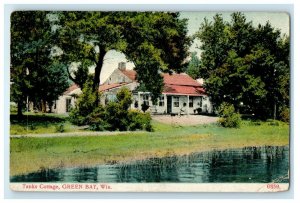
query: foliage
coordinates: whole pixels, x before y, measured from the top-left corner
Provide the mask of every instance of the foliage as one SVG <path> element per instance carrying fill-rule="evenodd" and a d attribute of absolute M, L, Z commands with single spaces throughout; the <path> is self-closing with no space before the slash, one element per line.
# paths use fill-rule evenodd
<path fill-rule="evenodd" d="M 98 107 L 94 109 L 92 113 L 89 114 L 86 118 L 86 124 L 90 125 L 89 126 L 89 129 L 95 131 L 103 131 L 110 128 L 111 127 L 110 124 L 107 123 L 107 121 L 103 120 L 105 117 L 105 110 L 102 106 L 98 106 Z"/>
<path fill-rule="evenodd" d="M 197 55 L 197 52 L 193 52 L 191 56 L 191 59 L 188 64 L 187 68 L 186 73 L 194 79 L 195 79 L 199 78 L 200 74 L 200 69 L 199 71 L 200 65 L 200 60 Z"/>
<path fill-rule="evenodd" d="M 93 83 L 92 80 L 87 80 L 83 87 L 82 92 L 78 98 L 75 105 L 75 108 L 72 109 L 69 115 L 70 120 L 73 124 L 80 125 L 88 125 L 91 118 L 87 116 L 93 113 L 93 111 L 99 112 L 99 110 L 95 104 L 97 100 L 97 95 L 93 89 L 92 87 Z"/>
<path fill-rule="evenodd" d="M 130 91 L 127 88 L 123 87 L 118 91 L 116 96 L 117 100 L 113 102 L 108 103 L 105 107 L 107 114 L 105 119 L 111 126 L 111 130 L 118 130 L 123 131 L 127 130 L 127 127 L 129 123 L 128 114 L 128 110 L 132 102 L 132 95 Z"/>
<path fill-rule="evenodd" d="M 240 127 L 241 123 L 241 117 L 239 113 L 235 113 L 235 110 L 233 105 L 228 103 L 225 103 L 225 102 L 221 104 L 218 110 L 219 117 L 220 117 L 218 121 L 223 127 L 236 128 Z"/>
<path fill-rule="evenodd" d="M 279 119 L 284 122 L 288 122 L 289 124 L 290 120 L 290 113 L 289 108 L 285 107 L 283 108 L 282 108 L 279 115 Z"/>
<path fill-rule="evenodd" d="M 202 41 L 201 48 L 201 65 L 199 71 L 199 75 L 205 79 L 205 87 L 215 105 L 219 106 L 223 101 L 233 104 L 236 109 L 240 109 L 243 103 L 243 109 L 248 109 L 248 113 L 254 113 L 256 117 L 263 119 L 269 118 L 278 115 L 278 109 L 282 106 L 288 106 L 289 100 L 289 72 L 290 68 L 289 57 L 289 37 L 282 36 L 280 32 L 271 26 L 268 22 L 264 25 L 253 26 L 252 22 L 247 22 L 246 17 L 241 13 L 233 13 L 231 16 L 231 22 L 225 22 L 220 14 L 216 15 L 211 23 L 206 18 L 195 37 Z"/>
<path fill-rule="evenodd" d="M 21 116 L 27 97 L 29 101 L 31 101 L 42 107 L 44 112 L 46 111 L 46 101 L 51 108 L 52 104 L 52 101 L 58 98 L 58 97 L 68 86 L 68 77 L 64 65 L 56 61 L 51 55 L 52 48 L 55 44 L 56 35 L 51 29 L 51 23 L 49 19 L 49 12 L 43 11 L 17 11 L 12 13 L 11 18 L 11 44 L 10 48 L 11 52 L 11 95 L 11 101 L 17 102 L 18 108 L 18 115 Z M 42 100 L 42 104 L 37 104 L 41 102 Z"/>
<path fill-rule="evenodd" d="M 63 125 L 64 132 L 69 131 L 77 131 L 76 126 L 72 126 L 67 120 L 66 116 L 65 116 L 54 114 L 29 113 L 25 112 L 27 113 L 24 113 L 24 119 L 19 120 L 17 114 L 11 114 L 10 117 L 10 134 L 16 134 L 20 135 L 25 134 L 35 134 L 50 133 L 54 133 L 58 132 L 57 129 L 60 128 L 59 126 Z"/>
<path fill-rule="evenodd" d="M 63 123 L 58 124 L 55 128 L 57 130 L 55 131 L 60 133 L 65 132 L 65 127 Z"/>
<path fill-rule="evenodd" d="M 75 78 L 70 72 L 71 79 L 79 85 L 83 82 L 78 80 L 83 78 L 76 72 L 81 72 L 86 73 L 86 67 L 93 65 L 95 69 L 93 85 L 95 91 L 100 83 L 100 75 L 103 64 L 103 60 L 107 52 L 111 50 L 116 50 L 125 54 L 129 61 L 133 61 L 136 66 L 137 76 L 138 81 L 146 85 L 147 89 L 153 93 L 153 97 L 158 97 L 162 89 L 162 79 L 159 74 L 159 70 L 167 71 L 170 70 L 180 71 L 184 65 L 184 61 L 187 55 L 188 48 L 191 41 L 187 36 L 187 19 L 179 19 L 179 13 L 161 12 L 83 12 L 74 11 L 70 12 L 59 12 L 55 13 L 59 16 L 59 27 L 58 31 L 60 36 L 59 45 L 63 49 L 63 54 L 61 60 L 69 64 L 76 62 L 81 63 L 77 70 L 73 71 Z"/>
<path fill-rule="evenodd" d="M 127 130 L 144 130 L 151 131 L 153 130 L 151 124 L 151 117 L 149 113 L 143 113 L 139 111 L 135 110 L 129 110 L 129 108 L 132 102 L 132 95 L 130 91 L 126 88 L 122 88 L 118 91 L 117 96 L 117 101 L 115 102 L 110 102 L 105 108 L 107 112 L 106 119 L 106 120 L 111 126 L 110 130 L 118 130 L 122 131 Z"/>
<path fill-rule="evenodd" d="M 15 103 L 11 103 L 10 106 L 10 113 L 12 114 L 13 113 L 17 113 L 17 105 L 16 107 Z"/>
<path fill-rule="evenodd" d="M 153 131 L 153 128 L 151 124 L 151 118 L 150 113 L 143 113 L 139 111 L 135 110 L 129 110 L 128 115 L 129 121 L 128 130 L 135 130 L 140 129 L 148 131 Z"/>
<path fill-rule="evenodd" d="M 136 130 L 138 129 L 151 131 L 152 129 L 150 122 L 151 120 L 150 114 L 147 114 L 139 112 L 133 112 L 129 110 L 129 108 L 132 102 L 132 93 L 125 87 L 121 88 L 116 95 L 116 101 L 110 102 L 104 106 L 99 103 L 97 107 L 94 106 L 96 99 L 96 95 L 92 87 L 93 83 L 90 79 L 84 86 L 83 93 L 79 97 L 76 103 L 75 107 L 70 113 L 70 120 L 73 124 L 80 125 L 89 125 L 89 129 L 98 131 L 111 130 L 118 130 L 122 131 L 131 130 Z"/>
<path fill-rule="evenodd" d="M 52 63 L 47 66 L 42 66 L 36 69 L 32 70 L 29 76 L 31 81 L 32 88 L 30 88 L 29 99 L 38 105 L 41 100 L 46 101 L 50 108 L 50 112 L 54 101 L 58 99 L 58 98 L 69 86 L 68 75 L 66 71 L 66 65 L 62 64 L 55 60 L 52 60 Z"/>

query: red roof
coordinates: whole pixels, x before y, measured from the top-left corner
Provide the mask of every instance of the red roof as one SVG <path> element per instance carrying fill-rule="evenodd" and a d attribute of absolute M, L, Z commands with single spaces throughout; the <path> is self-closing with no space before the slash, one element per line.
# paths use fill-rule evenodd
<path fill-rule="evenodd" d="M 169 85 L 167 84 L 164 86 L 163 93 L 167 94 L 178 95 L 186 95 L 195 96 L 204 95 L 205 93 L 204 89 L 200 87 L 191 86 L 177 85 Z"/>
<path fill-rule="evenodd" d="M 137 80 L 136 79 L 136 71 L 132 70 L 122 70 L 120 71 L 130 79 L 133 81 Z"/>
<path fill-rule="evenodd" d="M 104 91 L 115 88 L 128 84 L 129 83 L 115 83 L 111 84 L 103 84 L 99 86 L 99 91 Z"/>
<path fill-rule="evenodd" d="M 62 94 L 67 94 L 73 91 L 74 90 L 79 88 L 80 87 L 76 84 L 74 83 Z"/>
<path fill-rule="evenodd" d="M 169 74 L 166 73 L 162 74 L 164 81 L 164 86 L 163 93 L 167 94 L 182 95 L 188 95 L 195 96 L 204 95 L 205 91 L 201 85 L 195 80 L 188 75 L 186 74 Z M 104 91 L 122 86 L 127 84 L 129 83 L 115 83 L 111 84 L 103 84 L 99 86 L 99 91 Z M 136 71 L 132 70 L 122 70 L 122 73 L 135 82 L 136 78 Z M 79 86 L 75 84 L 74 84 L 68 88 L 65 92 L 64 94 L 66 94 L 78 88 L 79 88 Z"/>
<path fill-rule="evenodd" d="M 192 86 L 198 87 L 202 86 L 199 83 L 188 75 L 186 74 L 171 74 L 164 73 L 166 74 L 163 74 L 165 84 L 174 85 Z"/>

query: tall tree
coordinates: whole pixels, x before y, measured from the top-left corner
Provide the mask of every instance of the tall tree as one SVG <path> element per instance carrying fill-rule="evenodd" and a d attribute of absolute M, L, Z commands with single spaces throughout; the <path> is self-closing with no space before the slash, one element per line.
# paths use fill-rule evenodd
<path fill-rule="evenodd" d="M 187 52 L 190 40 L 187 36 L 187 25 L 186 20 L 179 19 L 179 13 L 157 12 L 59 12 L 61 27 L 60 32 L 61 36 L 60 45 L 64 53 L 62 59 L 69 64 L 73 62 L 79 62 L 83 64 L 95 66 L 94 73 L 93 89 L 97 90 L 100 83 L 100 75 L 103 65 L 103 60 L 107 52 L 111 50 L 116 50 L 125 54 L 128 60 L 132 61 L 135 65 L 135 69 L 137 72 L 137 79 L 146 86 L 153 93 L 154 97 L 158 96 L 162 87 L 162 79 L 158 71 L 166 71 L 173 70 L 180 71 L 184 65 L 184 60 L 187 56 Z M 78 82 L 79 77 L 72 77 L 73 82 Z M 85 68 L 82 65 L 75 73 L 81 68 Z"/>
<path fill-rule="evenodd" d="M 17 11 L 11 14 L 11 83 L 11 99 L 18 104 L 18 116 L 21 117 L 24 104 L 28 101 L 42 102 L 43 109 L 45 110 L 46 102 L 51 106 L 52 100 L 56 99 L 65 90 L 68 85 L 68 79 L 65 71 L 62 67 L 62 64 L 58 65 L 51 56 L 51 51 L 54 45 L 54 33 L 49 18 L 49 12 L 41 11 Z"/>
<path fill-rule="evenodd" d="M 191 59 L 188 64 L 187 68 L 186 73 L 194 79 L 195 79 L 199 78 L 201 74 L 199 70 L 200 66 L 200 60 L 198 56 L 197 57 L 197 52 L 193 52 L 191 56 Z"/>
<path fill-rule="evenodd" d="M 280 31 L 275 29 L 268 23 L 254 27 L 251 21 L 247 22 L 246 17 L 241 13 L 233 13 L 231 22 L 224 22 L 221 16 L 217 13 L 212 23 L 205 20 L 196 36 L 202 41 L 201 49 L 202 51 L 200 72 L 206 81 L 205 84 L 208 94 L 212 97 L 212 101 L 218 106 L 224 101 L 233 104 L 236 109 L 247 108 L 248 112 L 252 112 L 261 118 L 270 118 L 275 117 L 278 113 L 278 107 L 288 106 L 289 99 L 288 95 L 289 89 L 289 39 L 281 36 Z"/>
<path fill-rule="evenodd" d="M 36 68 L 46 61 L 46 57 L 44 57 L 50 53 L 50 47 L 47 47 L 47 40 L 49 33 L 50 28 L 49 23 L 45 20 L 47 14 L 46 12 L 22 11 L 17 11 L 12 13 L 11 18 L 11 83 L 12 81 L 11 90 L 11 94 L 12 101 L 17 102 L 18 106 L 18 116 L 20 117 L 22 114 L 22 109 L 24 106 L 26 99 L 30 93 L 30 89 L 33 85 L 29 75 L 32 69 Z"/>

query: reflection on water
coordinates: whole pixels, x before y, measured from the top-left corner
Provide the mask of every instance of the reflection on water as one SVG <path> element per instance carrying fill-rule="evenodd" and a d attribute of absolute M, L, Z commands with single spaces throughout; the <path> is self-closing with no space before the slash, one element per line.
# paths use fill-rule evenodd
<path fill-rule="evenodd" d="M 136 161 L 125 164 L 103 165 L 87 168 L 63 168 L 47 170 L 41 170 L 37 172 L 24 175 L 16 176 L 11 177 L 11 182 L 108 182 L 128 182 L 132 183 L 155 182 L 170 182 L 193 183 L 218 183 L 225 182 L 248 183 L 254 182 L 258 183 L 277 182 L 288 182 L 289 158 L 289 147 L 274 147 L 266 146 L 264 147 L 246 147 L 242 149 L 231 149 L 220 151 L 215 151 L 196 153 L 184 156 L 176 156 L 160 158 L 152 158 L 141 161 Z"/>

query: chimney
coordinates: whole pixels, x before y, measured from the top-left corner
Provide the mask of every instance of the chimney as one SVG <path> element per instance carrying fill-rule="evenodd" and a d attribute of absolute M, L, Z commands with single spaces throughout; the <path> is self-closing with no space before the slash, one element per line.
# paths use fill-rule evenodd
<path fill-rule="evenodd" d="M 202 78 L 199 78 L 196 80 L 202 87 L 204 83 L 204 79 Z"/>
<path fill-rule="evenodd" d="M 118 69 L 121 70 L 121 71 L 126 70 L 126 62 L 119 62 L 118 65 Z"/>

